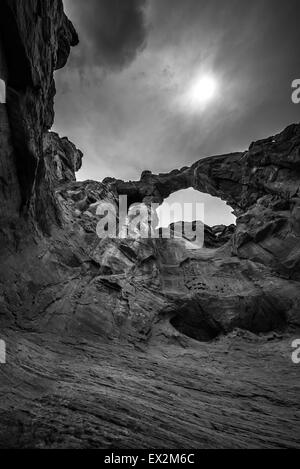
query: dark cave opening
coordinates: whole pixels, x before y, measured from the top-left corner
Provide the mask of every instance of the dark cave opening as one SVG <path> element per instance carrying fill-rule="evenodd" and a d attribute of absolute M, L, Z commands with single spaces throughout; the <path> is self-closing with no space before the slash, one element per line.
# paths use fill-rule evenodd
<path fill-rule="evenodd" d="M 213 302 L 221 312 L 224 307 L 224 320 L 226 317 L 226 307 L 222 304 L 222 300 L 213 298 L 202 305 L 198 299 L 191 299 L 178 307 L 173 313 L 170 323 L 177 331 L 186 336 L 200 342 L 209 342 L 224 334 L 230 333 L 235 329 L 247 331 L 255 335 L 265 335 L 272 332 L 283 333 L 287 327 L 287 321 L 284 302 L 264 294 L 253 297 L 245 297 L 237 310 L 232 309 L 231 316 L 231 321 L 227 323 L 221 319 L 221 324 L 214 319 L 209 303 Z"/>
<path fill-rule="evenodd" d="M 24 92 L 28 86 L 32 86 L 31 65 L 25 50 L 24 45 L 20 36 L 15 14 L 13 10 L 5 1 L 0 1 L 0 26 L 1 36 L 0 40 L 2 44 L 3 49 L 6 60 L 7 72 L 8 79 L 7 86 L 18 92 Z"/>
<path fill-rule="evenodd" d="M 33 79 L 31 71 L 31 64 L 26 51 L 20 34 L 16 16 L 12 5 L 4 1 L 0 1 L 0 66 L 2 78 L 4 78 L 6 83 L 5 96 L 10 129 L 11 134 L 16 157 L 15 162 L 22 198 L 22 204 L 23 208 L 29 200 L 32 194 L 32 189 L 37 168 L 37 158 L 34 154 L 32 142 L 30 142 L 30 130 L 24 117 L 25 107 L 25 103 L 24 98 L 30 87 L 34 87 Z M 36 86 L 34 99 L 40 91 Z"/>
<path fill-rule="evenodd" d="M 219 335 L 219 331 L 217 331 L 213 328 L 207 324 L 203 323 L 199 323 L 199 321 L 186 321 L 180 317 L 175 317 L 171 322 L 172 326 L 177 330 L 184 335 L 200 342 L 209 342 L 215 339 Z"/>
<path fill-rule="evenodd" d="M 221 334 L 221 329 L 218 325 L 214 323 L 210 317 L 206 316 L 202 309 L 196 301 L 191 301 L 180 308 L 170 321 L 171 325 L 179 332 L 184 335 L 200 342 L 209 342 L 213 340 Z"/>

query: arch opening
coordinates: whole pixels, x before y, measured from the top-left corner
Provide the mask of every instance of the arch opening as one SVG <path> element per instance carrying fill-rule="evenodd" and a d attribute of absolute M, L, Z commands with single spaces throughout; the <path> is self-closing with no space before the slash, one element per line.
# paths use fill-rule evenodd
<path fill-rule="evenodd" d="M 177 191 L 170 195 L 157 210 L 157 214 L 159 219 L 159 228 L 166 228 L 173 223 L 182 221 L 185 222 L 201 221 L 210 228 L 221 226 L 227 227 L 236 224 L 236 218 L 233 213 L 233 209 L 219 198 L 197 191 L 191 187 L 187 189 Z"/>

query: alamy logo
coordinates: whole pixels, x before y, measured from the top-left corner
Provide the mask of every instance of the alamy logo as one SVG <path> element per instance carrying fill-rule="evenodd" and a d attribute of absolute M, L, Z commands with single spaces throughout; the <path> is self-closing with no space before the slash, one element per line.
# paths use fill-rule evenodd
<path fill-rule="evenodd" d="M 300 102 L 300 79 L 295 79 L 292 83 L 292 87 L 294 90 L 292 94 L 292 102 L 295 104 L 299 104 Z"/>
<path fill-rule="evenodd" d="M 6 344 L 4 340 L 0 340 L 0 364 L 6 364 Z"/>
<path fill-rule="evenodd" d="M 195 203 L 171 204 L 168 208 L 170 219 L 176 213 L 178 219 L 185 220 L 187 215 L 195 214 L 195 221 L 191 222 L 179 221 L 166 228 L 159 227 L 159 219 L 157 213 L 160 204 L 153 204 L 135 203 L 128 208 L 126 195 L 119 197 L 119 203 L 118 205 L 108 201 L 103 201 L 98 204 L 96 213 L 100 219 L 97 225 L 96 232 L 100 239 L 110 238 L 115 239 L 159 239 L 157 238 L 169 239 L 173 237 L 183 239 L 189 243 L 190 249 L 198 249 L 204 246 L 204 204 L 200 203 Z"/>
<path fill-rule="evenodd" d="M 0 104 L 5 104 L 6 102 L 6 86 L 4 80 L 0 78 Z"/>
<path fill-rule="evenodd" d="M 292 362 L 297 365 L 300 364 L 300 339 L 297 339 L 292 342 L 292 348 L 295 349 L 293 353 L 292 354 Z"/>

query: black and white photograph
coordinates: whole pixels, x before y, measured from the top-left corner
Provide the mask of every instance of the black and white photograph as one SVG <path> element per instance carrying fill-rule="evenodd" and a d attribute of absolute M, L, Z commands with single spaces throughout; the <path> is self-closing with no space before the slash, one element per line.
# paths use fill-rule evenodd
<path fill-rule="evenodd" d="M 247 450 L 300 449 L 300 0 L 0 0 L 0 450 L 98 450 L 98 464 L 134 467 L 170 465 L 199 466 L 205 450 Z"/>

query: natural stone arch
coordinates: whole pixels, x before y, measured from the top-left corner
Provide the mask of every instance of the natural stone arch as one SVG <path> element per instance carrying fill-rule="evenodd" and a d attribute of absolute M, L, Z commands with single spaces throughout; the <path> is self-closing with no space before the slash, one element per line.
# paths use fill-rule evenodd
<path fill-rule="evenodd" d="M 149 171 L 144 171 L 139 181 L 130 181 L 126 182 L 114 179 L 106 179 L 102 182 L 107 184 L 111 191 L 119 195 L 127 195 L 131 203 L 138 202 L 162 204 L 164 200 L 174 193 L 181 190 L 192 188 L 197 191 L 219 198 L 233 208 L 235 217 L 241 215 L 248 206 L 253 204 L 257 198 L 257 191 L 255 191 L 253 199 L 247 196 L 248 184 L 244 184 L 245 177 L 242 162 L 247 153 L 236 153 L 208 158 L 199 161 L 190 167 L 185 167 L 179 170 L 174 170 L 168 173 L 160 174 L 154 174 Z M 234 173 L 229 169 L 232 165 L 235 169 Z"/>
<path fill-rule="evenodd" d="M 5 104 L 6 102 L 6 84 L 4 80 L 0 78 L 0 104 Z"/>

